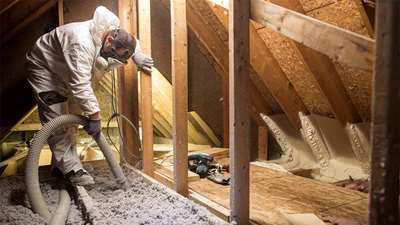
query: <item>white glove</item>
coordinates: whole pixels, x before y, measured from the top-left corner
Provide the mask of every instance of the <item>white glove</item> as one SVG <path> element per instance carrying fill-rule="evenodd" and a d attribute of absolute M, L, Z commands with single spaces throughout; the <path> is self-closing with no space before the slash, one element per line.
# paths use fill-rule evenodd
<path fill-rule="evenodd" d="M 154 64 L 154 63 L 153 59 L 145 55 L 142 51 L 140 47 L 139 41 L 136 38 L 136 46 L 134 54 L 132 57 L 135 63 L 140 69 L 149 74 L 152 72 L 152 68 Z"/>

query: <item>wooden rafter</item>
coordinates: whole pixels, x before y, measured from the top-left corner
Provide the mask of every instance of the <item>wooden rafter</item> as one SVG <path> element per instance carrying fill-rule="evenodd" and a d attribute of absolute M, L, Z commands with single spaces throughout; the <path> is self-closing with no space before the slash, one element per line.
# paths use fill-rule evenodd
<path fill-rule="evenodd" d="M 268 158 L 268 127 L 266 126 L 259 126 L 258 129 L 258 154 L 257 156 L 258 160 L 267 160 Z"/>
<path fill-rule="evenodd" d="M 59 25 L 64 25 L 64 0 L 58 0 L 58 5 L 57 3 L 58 11 L 58 19 Z"/>

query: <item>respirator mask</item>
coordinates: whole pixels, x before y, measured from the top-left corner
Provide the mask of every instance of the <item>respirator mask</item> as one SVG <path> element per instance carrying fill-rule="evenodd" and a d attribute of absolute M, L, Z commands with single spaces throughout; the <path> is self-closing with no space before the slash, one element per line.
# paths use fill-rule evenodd
<path fill-rule="evenodd" d="M 109 57 L 107 59 L 103 58 L 105 57 L 99 56 L 96 58 L 96 62 L 95 66 L 98 70 L 103 71 L 104 71 L 108 72 L 121 66 L 125 64 L 117 59 Z"/>
<path fill-rule="evenodd" d="M 99 56 L 96 60 L 96 68 L 100 68 L 104 71 L 110 71 L 116 68 L 125 64 L 127 64 L 127 60 L 132 56 L 133 52 L 133 50 L 126 46 L 125 45 L 125 44 L 118 40 L 118 36 L 119 32 L 118 31 L 113 34 L 114 39 L 111 44 L 109 51 L 104 51 L 104 47 L 101 48 Z"/>

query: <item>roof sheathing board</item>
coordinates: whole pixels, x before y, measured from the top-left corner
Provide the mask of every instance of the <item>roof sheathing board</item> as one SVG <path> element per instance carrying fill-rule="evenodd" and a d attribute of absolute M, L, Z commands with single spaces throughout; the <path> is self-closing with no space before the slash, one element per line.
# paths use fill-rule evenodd
<path fill-rule="evenodd" d="M 318 84 L 304 62 L 304 60 L 291 40 L 267 28 L 258 29 L 258 32 L 276 59 L 283 70 L 308 109 L 310 111 L 314 113 L 328 116 L 333 114 L 332 113 L 331 109 L 326 99 L 320 89 Z"/>
<path fill-rule="evenodd" d="M 339 0 L 299 0 L 299 1 L 303 6 L 304 11 L 307 12 L 320 8 L 336 3 Z"/>

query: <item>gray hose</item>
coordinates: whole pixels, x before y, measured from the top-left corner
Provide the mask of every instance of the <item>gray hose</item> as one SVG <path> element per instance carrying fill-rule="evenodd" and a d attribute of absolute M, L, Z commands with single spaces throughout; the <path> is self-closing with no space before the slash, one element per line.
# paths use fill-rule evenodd
<path fill-rule="evenodd" d="M 67 190 L 63 189 L 62 188 L 59 192 L 59 195 L 58 206 L 56 210 L 53 214 L 52 218 L 50 220 L 49 224 L 52 225 L 65 225 L 66 220 L 67 220 L 71 204 L 71 199 L 69 194 Z"/>
<path fill-rule="evenodd" d="M 27 192 L 30 203 L 34 212 L 39 214 L 50 222 L 51 216 L 40 189 L 38 171 L 38 164 L 40 153 L 49 136 L 57 129 L 63 126 L 75 124 L 85 125 L 87 122 L 87 118 L 82 116 L 72 115 L 62 115 L 46 123 L 40 131 L 36 133 L 31 143 L 31 146 L 28 153 L 26 161 L 25 178 L 25 183 L 27 188 Z M 126 189 L 127 186 L 125 177 L 121 168 L 116 160 L 113 156 L 112 152 L 107 142 L 102 133 L 94 138 L 104 155 L 111 169 L 113 174 L 122 188 Z M 67 214 L 69 212 L 62 212 Z"/>

